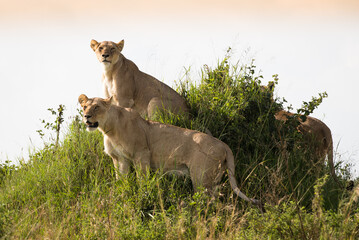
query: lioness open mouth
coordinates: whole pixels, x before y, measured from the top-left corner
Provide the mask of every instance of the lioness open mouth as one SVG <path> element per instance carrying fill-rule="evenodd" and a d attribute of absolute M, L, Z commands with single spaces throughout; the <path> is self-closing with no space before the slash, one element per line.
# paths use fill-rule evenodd
<path fill-rule="evenodd" d="M 92 128 L 97 128 L 99 126 L 98 122 L 92 123 L 88 121 L 86 123 L 87 127 Z"/>

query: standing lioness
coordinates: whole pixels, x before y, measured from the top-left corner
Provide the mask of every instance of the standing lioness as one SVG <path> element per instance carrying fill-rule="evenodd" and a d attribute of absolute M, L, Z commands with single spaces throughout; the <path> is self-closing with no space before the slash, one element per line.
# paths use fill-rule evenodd
<path fill-rule="evenodd" d="M 142 115 L 146 114 L 150 117 L 159 109 L 167 109 L 174 113 L 187 112 L 188 108 L 185 101 L 178 93 L 168 86 L 155 78 L 145 73 L 141 72 L 133 62 L 125 58 L 121 53 L 124 46 L 124 40 L 118 43 L 116 43 L 109 41 L 98 42 L 95 40 L 91 40 L 91 47 L 96 54 L 98 59 L 103 66 L 104 70 L 102 79 L 105 95 L 107 97 L 113 96 L 115 101 L 119 106 L 132 108 L 139 112 Z"/>
<path fill-rule="evenodd" d="M 83 120 L 87 125 L 87 130 L 92 131 L 98 128 L 104 135 L 105 152 L 112 157 L 115 166 L 118 171 L 123 174 L 128 173 L 131 164 L 137 165 L 146 173 L 148 169 L 157 169 L 162 168 L 165 172 L 173 170 L 190 176 L 195 190 L 200 186 L 207 188 L 211 193 L 219 183 L 226 169 L 228 169 L 229 182 L 234 192 L 243 199 L 259 206 L 260 202 L 257 200 L 249 198 L 241 192 L 237 186 L 236 180 L 234 174 L 235 169 L 233 154 L 229 147 L 221 141 L 206 134 L 192 130 L 185 129 L 173 126 L 145 120 L 135 111 L 129 108 L 123 108 L 117 105 L 111 104 L 111 98 L 106 99 L 96 98 L 89 99 L 86 95 L 80 95 L 78 100 L 83 108 L 84 117 Z"/>

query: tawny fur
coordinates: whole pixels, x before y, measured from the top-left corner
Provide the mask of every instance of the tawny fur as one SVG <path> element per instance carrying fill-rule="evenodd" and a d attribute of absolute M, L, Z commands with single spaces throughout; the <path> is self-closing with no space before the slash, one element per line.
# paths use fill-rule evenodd
<path fill-rule="evenodd" d="M 102 77 L 102 81 L 105 95 L 107 97 L 113 96 L 117 105 L 127 108 L 132 108 L 139 112 L 142 115 L 147 115 L 151 118 L 158 109 L 165 109 L 177 114 L 188 112 L 188 108 L 184 99 L 174 90 L 162 82 L 151 76 L 145 73 L 141 72 L 135 63 L 125 58 L 121 52 L 124 46 L 124 40 L 118 43 L 116 43 L 109 41 L 98 42 L 95 40 L 91 40 L 91 47 L 96 54 L 97 58 L 102 65 L 104 69 Z"/>

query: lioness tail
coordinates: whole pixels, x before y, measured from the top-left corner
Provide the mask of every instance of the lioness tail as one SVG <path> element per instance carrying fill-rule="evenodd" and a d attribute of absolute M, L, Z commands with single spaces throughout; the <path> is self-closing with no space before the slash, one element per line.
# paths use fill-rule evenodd
<path fill-rule="evenodd" d="M 232 190 L 241 198 L 249 202 L 251 202 L 261 208 L 262 208 L 262 205 L 260 201 L 258 200 L 247 197 L 244 193 L 241 192 L 237 185 L 237 182 L 235 176 L 235 172 L 234 157 L 232 152 L 230 148 L 226 145 L 226 162 L 228 173 L 229 180 Z"/>

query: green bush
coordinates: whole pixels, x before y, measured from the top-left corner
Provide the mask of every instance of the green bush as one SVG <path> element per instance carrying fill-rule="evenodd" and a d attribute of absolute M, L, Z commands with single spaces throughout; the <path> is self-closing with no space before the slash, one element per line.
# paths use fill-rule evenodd
<path fill-rule="evenodd" d="M 230 146 L 235 156 L 236 162 L 236 174 L 241 190 L 250 196 L 271 204 L 276 204 L 284 199 L 298 201 L 303 206 L 310 206 L 314 191 L 313 187 L 317 179 L 325 175 L 329 170 L 319 158 L 314 153 L 314 149 L 307 145 L 296 128 L 299 123 L 298 116 L 304 117 L 313 112 L 327 95 L 323 93 L 309 102 L 304 102 L 302 108 L 296 111 L 304 115 L 295 115 L 291 117 L 284 123 L 275 119 L 275 113 L 282 109 L 285 99 L 273 98 L 273 92 L 278 82 L 278 77 L 274 74 L 273 79 L 266 87 L 261 84 L 263 77 L 256 74 L 254 63 L 242 66 L 230 64 L 230 58 L 229 54 L 213 69 L 204 65 L 201 81 L 192 81 L 189 76 L 179 84 L 178 90 L 186 100 L 191 110 L 191 118 L 180 117 L 167 113 L 158 114 L 156 120 L 167 123 L 204 132 L 210 132 L 214 137 L 218 138 Z M 338 202 L 338 197 L 333 195 L 333 199 L 328 199 L 328 205 L 335 206 Z M 340 196 L 340 191 L 335 190 Z M 331 187 L 335 187 L 332 183 Z"/>

